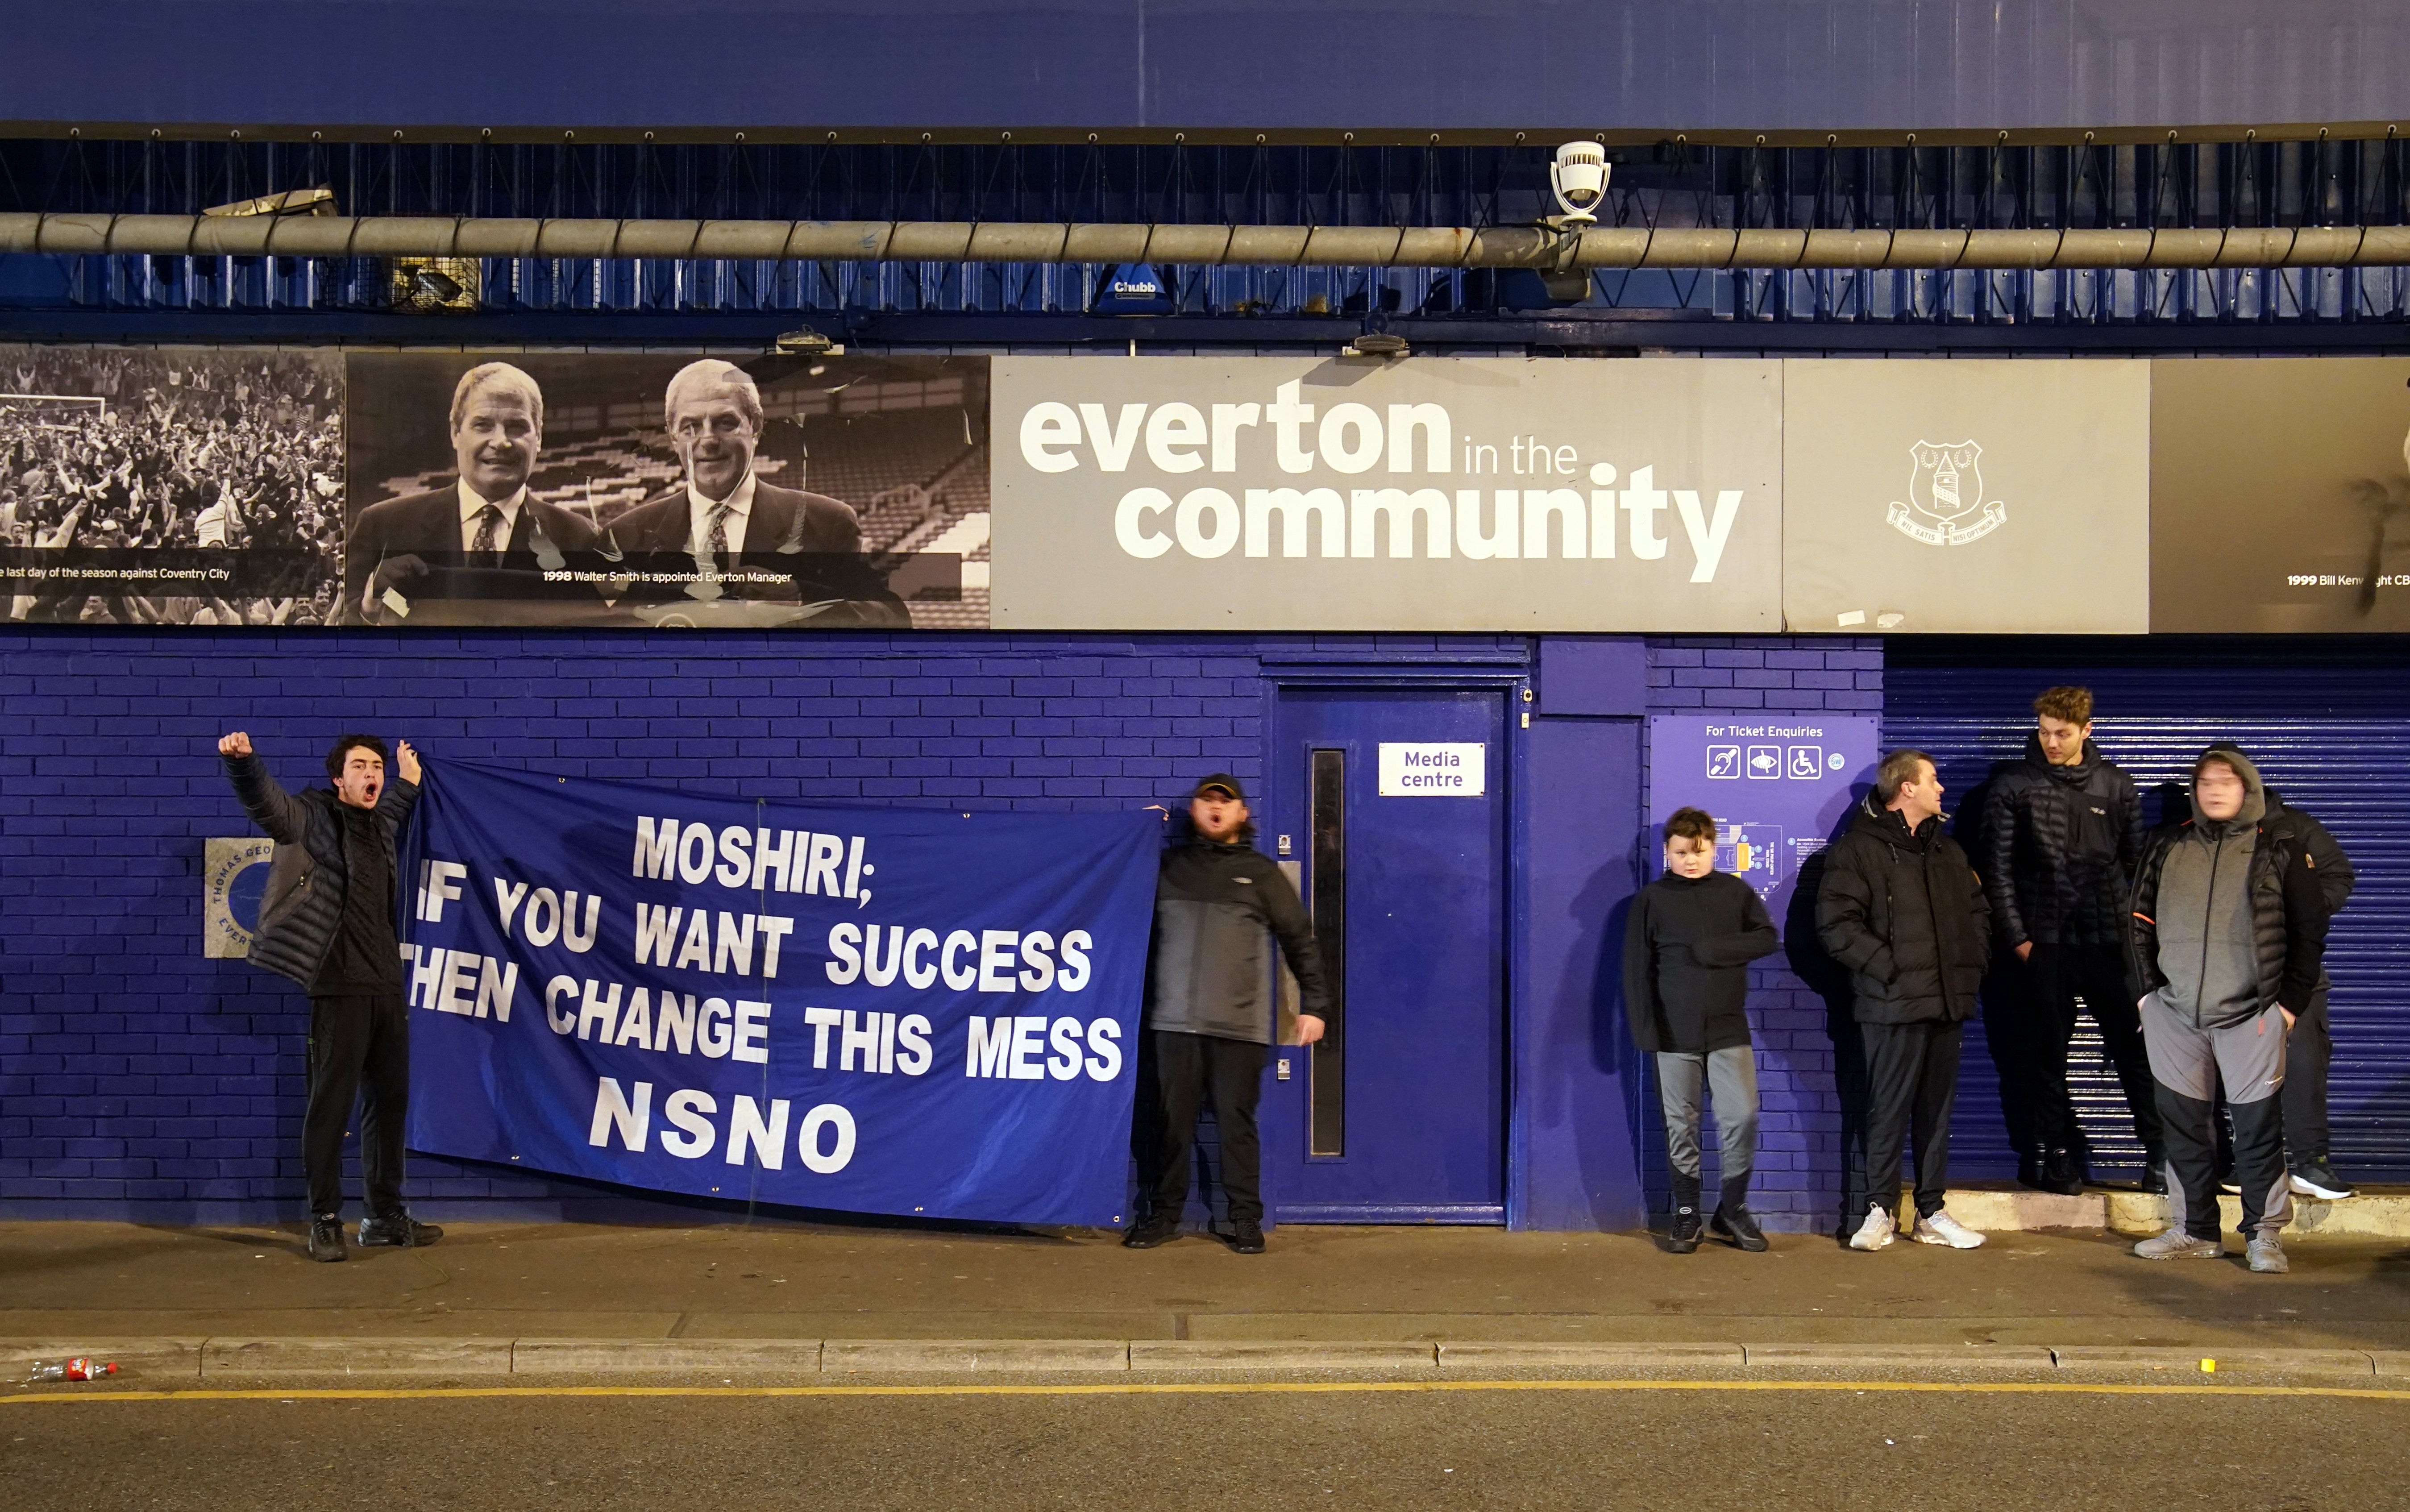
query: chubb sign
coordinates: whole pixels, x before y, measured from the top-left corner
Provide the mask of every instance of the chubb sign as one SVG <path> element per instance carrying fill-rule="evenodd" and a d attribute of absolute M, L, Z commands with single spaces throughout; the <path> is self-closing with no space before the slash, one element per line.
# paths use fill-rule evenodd
<path fill-rule="evenodd" d="M 1779 377 L 1775 363 L 1586 363 L 1479 359 L 1404 360 L 1003 358 L 996 363 L 994 610 L 997 628 L 1514 628 L 1583 630 L 1778 629 Z"/>

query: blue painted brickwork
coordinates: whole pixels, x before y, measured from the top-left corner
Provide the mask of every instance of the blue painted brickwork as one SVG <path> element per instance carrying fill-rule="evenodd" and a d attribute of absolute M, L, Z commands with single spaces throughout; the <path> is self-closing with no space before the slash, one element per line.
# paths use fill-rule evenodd
<path fill-rule="evenodd" d="M 980 807 L 1122 807 L 1180 799 L 1193 776 L 1217 767 L 1260 780 L 1270 709 L 1267 671 L 1306 665 L 1438 662 L 1527 668 L 1534 643 L 1517 636 L 956 637 L 587 636 L 513 632 L 413 634 L 182 631 L 162 634 L 40 628 L 0 636 L 0 1214 L 229 1221 L 298 1213 L 303 999 L 246 964 L 198 957 L 202 839 L 249 833 L 211 754 L 219 733 L 246 727 L 288 784 L 313 780 L 325 745 L 343 727 L 406 734 L 429 752 L 710 792 Z M 1840 1137 L 1822 1004 L 1784 970 L 1763 969 L 1753 1001 L 1764 1097 L 1758 1202 L 1777 1227 L 1820 1227 L 1837 1207 Z M 1651 709 L 1876 710 L 1881 702 L 1878 641 L 1687 637 L 1650 641 Z M 415 1157 L 410 1193 L 425 1212 L 606 1212 L 611 1197 L 584 1185 Z M 1662 1139 L 1651 1095 L 1645 1117 L 1651 1189 L 1662 1194 Z"/>
<path fill-rule="evenodd" d="M 1261 778 L 1270 663 L 1435 662 L 1525 664 L 1532 644 L 1523 637 L 781 637 L 693 633 L 654 638 L 522 633 L 401 634 L 182 631 L 163 634 L 56 628 L 0 635 L 0 1213 L 220 1221 L 298 1214 L 305 1002 L 296 990 L 240 961 L 204 961 L 198 952 L 203 838 L 251 833 L 213 756 L 218 734 L 243 727 L 288 786 L 318 780 L 323 749 L 345 728 L 407 735 L 428 752 L 715 792 L 998 808 L 1126 807 L 1184 799 L 1187 782 L 1212 769 Z M 414 1158 L 410 1194 L 429 1213 L 473 1200 L 539 1215 L 593 1197 L 592 1188 Z"/>
<path fill-rule="evenodd" d="M 1750 1203 L 1769 1229 L 1822 1232 L 1838 1226 L 1844 1156 L 1841 1114 L 1834 1080 L 1834 1052 L 1825 1002 L 1787 967 L 1782 952 L 1752 967 L 1749 1014 L 1757 1055 L 1761 1106 L 1758 1156 Z M 1684 638 L 1649 641 L 1649 710 L 1669 713 L 1738 709 L 1880 716 L 1882 703 L 1883 656 L 1880 638 Z M 1651 1081 L 1640 1123 L 1644 1182 L 1656 1210 L 1668 1206 L 1662 1117 Z M 1708 1201 L 1714 1201 L 1716 1151 L 1711 1115 L 1706 1143 Z M 1644 794 L 1644 814 L 1653 811 L 1653 798 Z"/>

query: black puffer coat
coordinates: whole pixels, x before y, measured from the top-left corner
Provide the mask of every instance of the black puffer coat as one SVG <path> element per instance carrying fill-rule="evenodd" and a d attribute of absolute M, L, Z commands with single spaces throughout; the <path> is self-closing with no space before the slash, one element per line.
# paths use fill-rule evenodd
<path fill-rule="evenodd" d="M 1943 832 L 1939 817 L 1928 819 L 1911 834 L 1899 812 L 1876 807 L 1871 795 L 1861 805 L 1849 831 L 1826 850 L 1824 872 L 1815 903 L 1818 936 L 1827 952 L 1851 972 L 1855 1018 L 1862 1023 L 1895 1024 L 1925 1021 L 1962 1021 L 1974 1015 L 1991 945 L 1983 889 L 1962 849 Z"/>
<path fill-rule="evenodd" d="M 2069 767 L 2048 763 L 2037 734 L 2029 734 L 2024 759 L 1996 772 L 1982 816 L 1982 875 L 1994 925 L 2008 950 L 2030 941 L 2069 946 L 2117 946 L 2124 940 L 2124 904 L 2143 844 L 2143 823 L 2136 784 L 2087 737 L 2080 764 Z"/>
<path fill-rule="evenodd" d="M 285 792 L 255 755 L 224 757 L 227 774 L 248 816 L 277 843 L 261 907 L 260 924 L 248 955 L 251 962 L 312 988 L 331 950 L 341 923 L 347 870 L 339 798 L 330 789 L 308 789 L 297 795 Z M 380 850 L 389 875 L 396 863 L 396 838 L 415 805 L 419 787 L 397 776 L 389 778 L 374 809 Z M 402 892 L 397 884 L 390 890 L 399 906 Z"/>

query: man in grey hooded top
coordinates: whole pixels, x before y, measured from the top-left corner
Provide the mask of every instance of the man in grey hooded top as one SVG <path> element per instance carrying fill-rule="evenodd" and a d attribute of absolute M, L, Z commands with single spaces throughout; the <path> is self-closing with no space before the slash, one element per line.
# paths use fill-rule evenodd
<path fill-rule="evenodd" d="M 2166 1137 L 2171 1224 L 2167 1232 L 2135 1246 L 2144 1258 L 2211 1258 L 2222 1253 L 2215 1172 L 2214 1104 L 2221 1079 L 2229 1103 L 2247 1257 L 2255 1272 L 2288 1269 L 2277 1236 L 2292 1214 L 2277 1098 L 2285 1080 L 2285 1044 L 2293 1021 L 2316 997 L 2329 917 L 2313 858 L 2291 829 L 2267 823 L 2265 790 L 2256 766 L 2232 746 L 2213 746 L 2194 763 L 2192 818 L 2155 834 L 2136 877 L 2129 921 L 2135 979 L 2145 994 L 2138 1003 Z"/>

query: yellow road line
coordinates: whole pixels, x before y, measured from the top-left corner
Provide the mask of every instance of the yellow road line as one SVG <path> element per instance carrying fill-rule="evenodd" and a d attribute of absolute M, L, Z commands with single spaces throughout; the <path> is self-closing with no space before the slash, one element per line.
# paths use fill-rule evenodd
<path fill-rule="evenodd" d="M 1013 1397 L 1507 1391 L 1844 1392 L 2346 1398 L 2379 1401 L 2410 1401 L 2410 1389 L 2259 1385 L 1849 1381 L 1706 1381 L 1610 1379 L 1316 1382 L 1253 1382 L 765 1386 L 561 1386 L 138 1389 L 64 1390 L 0 1395 L 0 1404 L 261 1401 L 400 1401 L 515 1398 L 747 1398 Z"/>

